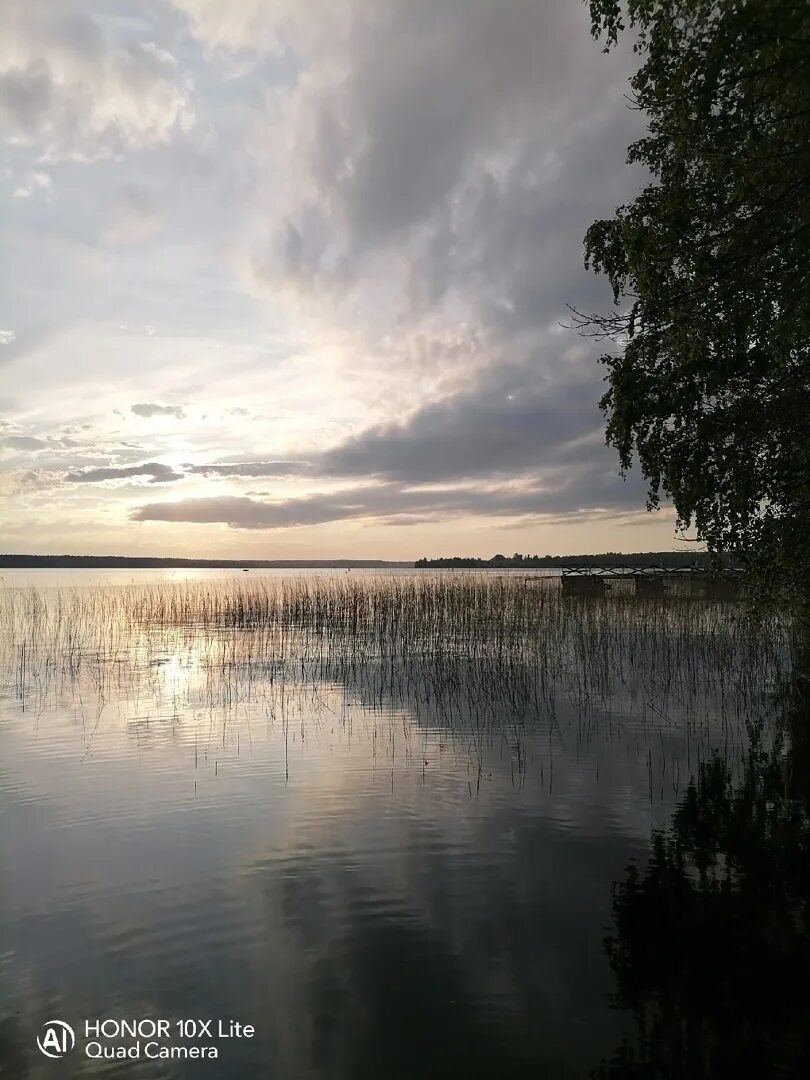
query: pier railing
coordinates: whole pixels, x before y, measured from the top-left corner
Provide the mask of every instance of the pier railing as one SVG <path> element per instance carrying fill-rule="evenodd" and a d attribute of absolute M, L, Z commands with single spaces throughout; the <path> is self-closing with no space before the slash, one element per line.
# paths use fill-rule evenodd
<path fill-rule="evenodd" d="M 715 599 L 735 599 L 740 596 L 742 587 L 742 576 L 740 571 L 734 568 L 723 568 L 714 570 L 702 564 L 678 567 L 626 565 L 597 566 L 565 565 L 561 567 L 561 584 L 564 595 L 579 596 L 601 596 L 616 582 L 631 582 L 637 596 L 658 597 L 670 592 Z"/>

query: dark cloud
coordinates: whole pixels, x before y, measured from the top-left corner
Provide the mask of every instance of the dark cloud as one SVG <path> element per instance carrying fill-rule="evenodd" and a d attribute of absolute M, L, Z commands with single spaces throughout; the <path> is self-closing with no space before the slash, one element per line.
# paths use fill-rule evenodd
<path fill-rule="evenodd" d="M 179 406 L 162 405 L 154 403 L 138 403 L 131 406 L 131 412 L 136 415 L 147 418 L 158 416 L 172 416 L 178 419 L 182 419 L 186 416 L 183 407 Z"/>
<path fill-rule="evenodd" d="M 164 464 L 153 462 L 149 462 L 126 467 L 117 467 L 113 466 L 94 468 L 68 474 L 66 480 L 77 483 L 96 483 L 111 480 L 132 478 L 142 476 L 149 477 L 149 482 L 155 484 L 176 481 L 183 478 L 183 474 Z"/>
<path fill-rule="evenodd" d="M 460 305 L 481 325 L 509 336 L 528 322 L 534 331 L 565 312 L 565 302 L 583 300 L 582 236 L 593 217 L 611 212 L 635 185 L 624 162 L 626 142 L 641 129 L 637 115 L 625 108 L 622 93 L 629 66 L 620 49 L 605 57 L 591 39 L 585 5 L 565 0 L 508 0 L 494 5 L 490 0 L 420 4 L 383 0 L 354 17 L 344 39 L 322 45 L 327 54 L 311 56 L 314 77 L 294 91 L 289 115 L 293 152 L 287 165 L 298 182 L 273 246 L 259 255 L 260 273 L 278 274 L 316 292 L 386 300 L 404 332 L 440 304 Z"/>
<path fill-rule="evenodd" d="M 237 528 L 279 528 L 300 525 L 308 525 L 354 517 L 363 516 L 363 499 L 331 495 L 320 495 L 277 502 L 259 502 L 247 497 L 230 496 L 190 499 L 169 503 L 154 503 L 143 506 L 132 512 L 133 521 L 167 521 L 201 523 L 225 523 Z"/>
<path fill-rule="evenodd" d="M 204 464 L 200 465 L 184 465 L 183 467 L 187 473 L 213 477 L 244 477 L 248 478 L 263 477 L 276 477 L 281 478 L 300 474 L 310 470 L 310 465 L 307 461 L 291 460 L 272 460 L 268 461 L 254 461 Z"/>
<path fill-rule="evenodd" d="M 328 193 L 353 235 L 353 250 L 375 247 L 439 214 L 449 218 L 451 196 L 457 196 L 481 163 L 482 155 L 511 157 L 514 139 L 522 146 L 538 139 L 551 149 L 569 120 L 568 112 L 587 102 L 593 109 L 593 90 L 616 70 L 608 61 L 599 66 L 599 56 L 589 37 L 586 12 L 568 0 L 512 0 L 494 5 L 488 0 L 466 0 L 462 3 L 413 4 L 388 1 L 375 6 L 374 13 L 355 19 L 347 40 L 347 64 L 311 105 L 315 121 L 308 134 L 312 141 L 300 146 L 318 190 Z"/>
<path fill-rule="evenodd" d="M 597 405 L 601 385 L 595 365 L 581 363 L 545 371 L 536 358 L 527 362 L 486 371 L 473 385 L 451 397 L 422 407 L 405 421 L 374 427 L 325 452 L 314 465 L 326 474 L 358 476 L 370 475 L 413 483 L 515 475 L 584 460 L 602 470 L 614 461 L 604 446 L 601 417 Z"/>
<path fill-rule="evenodd" d="M 364 485 L 337 492 L 316 494 L 276 501 L 260 501 L 254 498 L 231 496 L 200 498 L 143 505 L 132 512 L 132 520 L 227 524 L 234 528 L 253 529 L 277 529 L 356 519 L 372 520 L 386 524 L 409 524 L 468 516 L 512 518 L 541 518 L 547 521 L 571 515 L 586 519 L 607 511 L 613 514 L 630 511 L 640 506 L 637 483 L 625 483 L 611 471 L 592 472 L 581 468 L 564 473 L 555 473 L 543 480 L 537 477 L 523 485 L 405 488 L 396 483 Z"/>
<path fill-rule="evenodd" d="M 605 446 L 602 420 L 597 405 L 601 386 L 599 368 L 575 349 L 544 370 L 536 358 L 487 370 L 470 379 L 465 389 L 421 408 L 403 421 L 375 426 L 304 462 L 292 460 L 220 463 L 183 466 L 190 473 L 212 477 L 286 476 L 307 470 L 312 476 L 352 478 L 356 486 L 336 492 L 319 493 L 279 500 L 244 497 L 207 497 L 147 505 L 135 510 L 134 519 L 225 523 L 237 528 L 282 528 L 361 518 L 395 524 L 445 520 L 459 516 L 554 518 L 624 512 L 644 506 L 644 489 L 635 471 L 626 483 L 619 476 L 613 452 Z"/>
<path fill-rule="evenodd" d="M 23 131 L 35 130 L 40 127 L 51 103 L 53 94 L 51 82 L 47 74 L 41 71 L 31 71 L 9 70 L 0 74 L 0 106 L 6 122 L 11 128 Z"/>
<path fill-rule="evenodd" d="M 2 439 L 2 444 L 9 448 L 22 451 L 37 452 L 45 450 L 50 450 L 55 452 L 72 450 L 82 444 L 68 435 L 43 437 L 27 435 L 12 435 Z"/>

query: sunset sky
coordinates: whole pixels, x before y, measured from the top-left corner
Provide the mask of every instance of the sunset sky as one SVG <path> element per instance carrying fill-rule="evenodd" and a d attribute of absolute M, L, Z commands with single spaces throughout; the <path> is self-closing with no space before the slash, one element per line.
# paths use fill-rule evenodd
<path fill-rule="evenodd" d="M 3 0 L 0 39 L 2 290 L 0 294 L 0 551 L 306 558 L 665 549 L 676 547 L 672 512 L 644 513 L 645 487 L 637 474 L 621 480 L 597 405 L 603 384 L 597 345 L 564 328 L 567 302 L 586 309 L 610 307 L 608 285 L 583 269 L 582 238 L 588 224 L 630 198 L 644 178 L 624 163 L 627 143 L 639 133 L 639 115 L 626 107 L 630 53 L 604 54 L 590 36 L 587 7 L 574 0 L 49 0 Z"/>

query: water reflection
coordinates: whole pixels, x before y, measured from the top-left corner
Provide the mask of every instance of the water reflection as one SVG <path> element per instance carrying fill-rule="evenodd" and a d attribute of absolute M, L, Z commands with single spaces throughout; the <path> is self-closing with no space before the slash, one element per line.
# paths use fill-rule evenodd
<path fill-rule="evenodd" d="M 731 786 L 745 781 L 749 728 L 768 714 L 768 690 L 780 672 L 786 647 L 778 625 L 746 625 L 726 606 L 673 602 L 639 605 L 618 598 L 576 606 L 524 583 L 401 579 L 373 582 L 328 580 L 141 586 L 5 596 L 0 640 L 0 840 L 2 929 L 0 1067 L 13 1076 L 411 1077 L 429 1075 L 582 1077 L 631 1031 L 632 1015 L 608 1008 L 612 977 L 601 943 L 611 913 L 608 885 L 631 859 L 645 859 L 651 828 L 665 825 L 695 772 L 718 753 Z M 34 1048 L 38 1026 L 52 1015 L 74 1022 L 102 1016 L 230 1017 L 257 1027 L 255 1040 L 227 1047 L 220 1063 L 45 1061 Z"/>
<path fill-rule="evenodd" d="M 637 1030 L 598 1071 L 599 1077 L 805 1077 L 810 1075 L 810 831 L 810 693 L 806 680 L 789 682 L 781 696 L 781 718 L 773 731 L 760 728 L 754 733 L 742 776 L 735 781 L 721 756 L 705 762 L 674 813 L 671 826 L 654 837 L 652 858 L 643 874 L 633 867 L 614 889 L 615 928 L 606 946 L 617 981 L 616 1004 L 635 1013 Z"/>

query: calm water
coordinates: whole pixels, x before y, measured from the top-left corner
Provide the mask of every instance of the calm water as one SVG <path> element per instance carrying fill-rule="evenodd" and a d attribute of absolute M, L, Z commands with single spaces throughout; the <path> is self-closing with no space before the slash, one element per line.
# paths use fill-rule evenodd
<path fill-rule="evenodd" d="M 742 775 L 752 723 L 767 717 L 783 646 L 771 629 L 759 642 L 736 630 L 734 605 L 559 601 L 552 584 L 483 582 L 477 594 L 429 596 L 448 577 L 314 574 L 119 572 L 3 573 L 0 690 L 0 1002 L 0 1071 L 9 1076 L 256 1077 L 584 1077 L 636 1031 L 632 1010 L 615 1007 L 616 980 L 602 941 L 612 927 L 611 888 L 631 863 L 646 865 L 652 828 L 668 824 L 700 766 L 718 753 L 735 783 Z M 218 1060 L 92 1060 L 84 1055 L 86 1019 L 235 1020 L 256 1028 L 252 1039 L 198 1039 L 219 1049 Z M 44 1022 L 57 1017 L 74 1026 L 78 1044 L 62 1061 L 48 1061 L 35 1046 Z"/>

